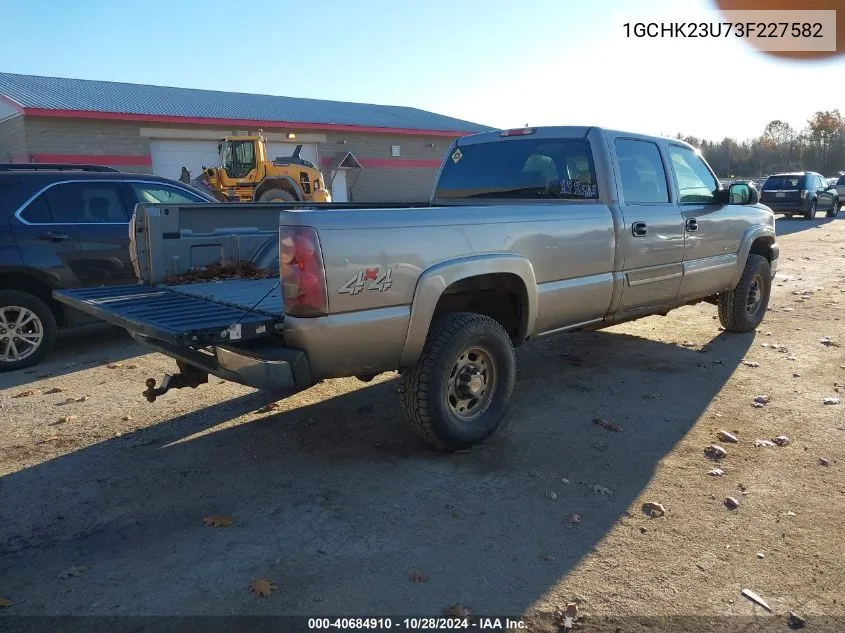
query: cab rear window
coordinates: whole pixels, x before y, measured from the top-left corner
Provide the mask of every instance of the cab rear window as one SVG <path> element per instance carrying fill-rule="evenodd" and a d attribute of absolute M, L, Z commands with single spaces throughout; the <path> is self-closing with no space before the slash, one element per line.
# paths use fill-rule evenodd
<path fill-rule="evenodd" d="M 592 152 L 588 141 L 577 139 L 559 139 L 514 138 L 506 140 L 458 146 L 447 157 L 436 187 L 435 199 L 447 200 L 451 199 L 588 200 L 599 198 Z"/>

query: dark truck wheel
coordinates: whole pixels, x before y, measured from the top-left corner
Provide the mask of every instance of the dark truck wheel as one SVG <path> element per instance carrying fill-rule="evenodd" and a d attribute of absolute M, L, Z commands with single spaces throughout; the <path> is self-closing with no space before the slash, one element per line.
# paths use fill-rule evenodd
<path fill-rule="evenodd" d="M 726 330 L 736 332 L 746 332 L 753 331 L 761 322 L 767 309 L 771 290 L 771 269 L 768 260 L 761 255 L 749 254 L 740 282 L 733 290 L 719 295 L 718 306 L 719 319 L 722 325 Z"/>
<path fill-rule="evenodd" d="M 33 295 L 20 291 L 5 290 L 0 292 L 0 372 L 14 371 L 32 366 L 40 362 L 52 351 L 57 335 L 57 326 L 55 316 L 45 302 Z"/>
<path fill-rule="evenodd" d="M 830 210 L 827 210 L 826 217 L 831 218 L 836 218 L 838 215 L 841 208 L 841 203 L 838 199 L 833 201 L 833 205 Z"/>
<path fill-rule="evenodd" d="M 436 322 L 429 334 L 422 354 L 416 365 L 402 376 L 401 389 L 403 406 L 412 428 L 422 438 L 442 450 L 459 450 L 481 443 L 492 435 L 500 426 L 505 416 L 515 382 L 516 366 L 515 354 L 510 338 L 502 326 L 492 318 L 474 313 L 453 313 L 444 316 Z"/>
<path fill-rule="evenodd" d="M 287 202 L 296 201 L 295 197 L 289 192 L 283 189 L 274 188 L 263 192 L 258 201 L 261 202 Z"/>

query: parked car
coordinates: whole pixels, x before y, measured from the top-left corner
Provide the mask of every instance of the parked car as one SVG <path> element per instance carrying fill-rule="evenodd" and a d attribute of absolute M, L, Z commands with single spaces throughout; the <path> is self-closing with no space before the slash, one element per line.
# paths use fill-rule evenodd
<path fill-rule="evenodd" d="M 176 181 L 154 176 L 125 173 L 107 167 L 76 165 L 0 164 L 0 351 L 0 371 L 10 371 L 32 366 L 46 358 L 53 347 L 59 328 L 71 328 L 93 322 L 92 318 L 54 300 L 50 294 L 55 289 L 127 284 L 136 281 L 130 261 L 128 224 L 134 205 L 140 202 L 173 203 L 207 202 L 215 199 L 205 193 Z"/>
<path fill-rule="evenodd" d="M 840 203 L 845 199 L 845 175 L 841 175 L 836 181 L 835 186 Z"/>
<path fill-rule="evenodd" d="M 324 379 L 353 375 L 366 382 L 383 371 L 400 370 L 402 402 L 412 429 L 436 447 L 453 450 L 473 445 L 492 435 L 503 420 L 516 378 L 515 346 L 560 332 L 598 329 L 704 300 L 718 306 L 719 320 L 728 331 L 752 332 L 764 318 L 779 254 L 773 211 L 758 202 L 756 190 L 744 184 L 722 189 L 713 171 L 691 145 L 678 140 L 583 127 L 513 129 L 462 137 L 452 143 L 439 172 L 429 205 L 305 204 L 255 205 L 137 205 L 135 213 L 137 240 L 134 253 L 144 285 L 53 292 L 58 301 L 125 328 L 141 342 L 176 359 L 181 372 L 166 377 L 160 386 L 150 377 L 144 394 L 151 402 L 173 387 L 197 387 L 213 375 L 282 395 L 304 389 Z M 275 252 L 275 279 L 237 279 L 193 283 L 217 257 L 248 259 Z"/>
<path fill-rule="evenodd" d="M 806 219 L 814 219 L 817 211 L 825 211 L 827 217 L 836 217 L 841 207 L 840 198 L 835 187 L 831 187 L 823 176 L 815 172 L 807 171 L 803 172 L 783 173 L 770 175 L 763 184 L 760 201 L 771 208 L 775 213 L 783 213 L 787 218 L 791 218 L 794 214 L 800 214 Z"/>

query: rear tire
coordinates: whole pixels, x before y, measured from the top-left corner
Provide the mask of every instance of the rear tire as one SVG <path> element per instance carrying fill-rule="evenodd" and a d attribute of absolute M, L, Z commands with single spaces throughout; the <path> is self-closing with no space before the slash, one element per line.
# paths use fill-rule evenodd
<path fill-rule="evenodd" d="M 443 316 L 432 327 L 420 358 L 415 366 L 402 375 L 400 388 L 403 406 L 412 430 L 426 441 L 441 450 L 461 450 L 478 444 L 489 438 L 501 425 L 509 405 L 516 377 L 515 352 L 508 334 L 500 324 L 492 318 L 477 313 L 452 313 Z"/>
<path fill-rule="evenodd" d="M 810 204 L 804 215 L 805 219 L 811 220 L 815 219 L 817 208 L 817 203 L 814 199 Z"/>
<path fill-rule="evenodd" d="M 296 198 L 288 191 L 283 189 L 273 188 L 275 189 L 269 189 L 262 193 L 257 202 L 295 202 Z"/>
<path fill-rule="evenodd" d="M 827 211 L 826 217 L 831 218 L 836 218 L 838 215 L 841 208 L 841 203 L 839 200 L 835 200 L 831 209 Z"/>
<path fill-rule="evenodd" d="M 771 290 L 771 268 L 768 260 L 763 255 L 749 254 L 740 282 L 733 290 L 719 295 L 718 308 L 719 319 L 722 325 L 726 330 L 734 332 L 750 332 L 757 328 L 761 322 L 767 309 Z"/>
<path fill-rule="evenodd" d="M 41 362 L 52 350 L 55 344 L 58 329 L 55 316 L 47 304 L 39 298 L 27 292 L 12 290 L 2 290 L 0 294 L 0 372 L 10 372 L 33 366 Z M 13 327 L 19 323 L 23 327 Z"/>

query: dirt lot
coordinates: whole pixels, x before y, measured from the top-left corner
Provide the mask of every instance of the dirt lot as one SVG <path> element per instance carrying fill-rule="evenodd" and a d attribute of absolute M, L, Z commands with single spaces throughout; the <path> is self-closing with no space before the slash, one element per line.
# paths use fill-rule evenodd
<path fill-rule="evenodd" d="M 152 405 L 140 396 L 145 378 L 171 370 L 171 360 L 144 352 L 120 332 L 99 330 L 63 341 L 53 359 L 30 372 L 0 375 L 0 596 L 14 602 L 1 616 L 28 614 L 166 614 L 433 615 L 458 602 L 477 614 L 524 615 L 532 630 L 556 630 L 551 612 L 572 599 L 579 602 L 580 630 L 599 630 L 604 616 L 769 615 L 739 594 L 748 587 L 768 601 L 780 631 L 791 609 L 808 618 L 808 631 L 824 615 L 845 616 L 845 404 L 824 405 L 824 397 L 845 397 L 845 219 L 779 221 L 781 263 L 767 317 L 756 335 L 721 333 L 713 305 L 703 304 L 597 333 L 563 336 L 519 350 L 519 378 L 506 432 L 466 454 L 444 455 L 431 451 L 406 430 L 391 374 L 365 385 L 354 379 L 331 381 L 283 402 L 276 412 L 255 413 L 267 401 L 250 389 L 216 381 L 196 390 L 174 391 Z M 719 464 L 704 456 L 721 428 L 739 437 Z M 279 588 L 267 598 L 247 590 L 254 578 L 270 578 Z M 649 519 L 640 508 L 650 500 L 665 505 L 666 516 Z M 202 518 L 217 514 L 235 517 L 230 527 L 207 527 Z M 790 437 L 788 446 L 755 447 L 754 440 Z M 598 416 L 623 428 L 614 432 L 592 422 Z M 736 511 L 722 505 L 728 495 L 740 501 Z M 759 409 L 752 404 L 762 394 L 772 399 Z M 844 346 L 822 344 L 825 335 Z M 58 577 L 74 566 L 78 576 Z M 706 630 L 729 631 L 725 623 Z M 718 465 L 723 477 L 707 474 Z"/>

